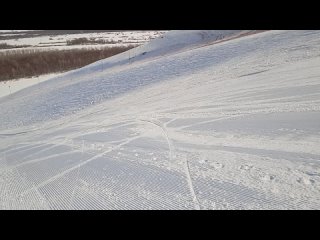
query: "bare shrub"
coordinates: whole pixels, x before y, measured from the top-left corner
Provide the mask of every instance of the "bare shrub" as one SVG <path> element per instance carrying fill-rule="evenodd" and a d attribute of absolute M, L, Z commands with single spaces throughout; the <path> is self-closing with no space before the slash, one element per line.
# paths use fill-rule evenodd
<path fill-rule="evenodd" d="M 94 44 L 113 44 L 117 43 L 117 41 L 111 40 L 100 39 L 90 38 L 91 39 L 85 38 L 76 38 L 78 39 L 67 40 L 67 45 L 77 45 Z"/>
<path fill-rule="evenodd" d="M 67 40 L 67 45 L 80 45 L 87 44 L 91 42 L 92 41 L 86 38 L 76 38 L 78 39 Z"/>

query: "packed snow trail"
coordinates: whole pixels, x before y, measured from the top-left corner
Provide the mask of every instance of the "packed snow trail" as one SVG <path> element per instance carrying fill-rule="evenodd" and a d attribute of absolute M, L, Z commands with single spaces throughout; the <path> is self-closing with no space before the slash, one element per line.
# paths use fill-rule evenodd
<path fill-rule="evenodd" d="M 135 51 L 135 60 L 131 61 L 123 54 L 104 60 L 5 97 L 0 99 L 0 209 L 320 209 L 320 203 L 320 53 L 320 31 L 271 31 L 238 37 L 251 31 L 174 31 Z"/>

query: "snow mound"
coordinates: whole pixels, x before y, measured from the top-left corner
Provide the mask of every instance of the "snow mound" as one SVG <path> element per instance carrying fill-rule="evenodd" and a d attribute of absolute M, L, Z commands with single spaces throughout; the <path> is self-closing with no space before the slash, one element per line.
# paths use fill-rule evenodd
<path fill-rule="evenodd" d="M 178 30 L 174 31 L 170 31 L 159 38 L 153 40 L 146 44 L 113 57 L 103 60 L 97 62 L 88 66 L 88 68 L 92 68 L 92 70 L 111 67 L 116 65 L 120 65 L 137 62 L 143 60 L 150 60 L 154 58 L 176 53 L 184 50 L 193 48 L 216 42 L 223 40 L 227 40 L 247 34 L 254 33 L 254 30 Z"/>

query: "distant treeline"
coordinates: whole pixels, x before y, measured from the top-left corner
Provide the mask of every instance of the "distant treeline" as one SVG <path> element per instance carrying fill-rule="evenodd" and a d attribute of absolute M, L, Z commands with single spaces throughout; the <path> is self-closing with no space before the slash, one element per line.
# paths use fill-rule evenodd
<path fill-rule="evenodd" d="M 30 47 L 30 45 L 12 45 L 5 43 L 0 43 L 0 49 L 8 49 L 23 48 Z"/>
<path fill-rule="evenodd" d="M 113 44 L 121 42 L 119 41 L 110 40 L 100 39 L 94 39 L 82 38 L 76 38 L 78 39 L 67 40 L 67 45 L 76 45 L 93 44 Z"/>

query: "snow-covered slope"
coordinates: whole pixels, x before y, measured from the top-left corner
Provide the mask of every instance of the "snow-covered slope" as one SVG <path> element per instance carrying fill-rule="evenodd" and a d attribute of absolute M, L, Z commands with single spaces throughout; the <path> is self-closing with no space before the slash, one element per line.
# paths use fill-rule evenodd
<path fill-rule="evenodd" d="M 0 98 L 11 94 L 19 91 L 30 86 L 38 84 L 41 82 L 48 80 L 59 75 L 61 75 L 61 73 L 54 73 L 50 74 L 47 74 L 30 78 L 22 78 L 14 80 L 6 81 L 1 81 L 0 84 Z"/>
<path fill-rule="evenodd" d="M 320 205 L 320 94 L 320 31 L 271 31 L 250 35 L 249 31 L 173 31 L 141 48 L 104 60 L 37 85 L 0 99 L 0 208 L 7 209 L 221 209 L 319 209 Z"/>
<path fill-rule="evenodd" d="M 179 52 L 183 49 L 190 50 L 198 48 L 207 44 L 218 42 L 222 40 L 238 36 L 242 34 L 247 34 L 255 31 L 228 30 L 223 31 L 201 31 L 175 31 L 171 32 L 159 39 L 153 41 L 146 45 L 97 62 L 78 70 L 72 71 L 59 77 L 12 95 L 7 99 L 2 102 L 11 101 L 1 107 L 5 113 L 2 126 L 6 129 L 19 126 L 23 126 L 40 121 L 58 118 L 65 115 L 74 113 L 93 104 L 102 102 L 117 95 L 139 87 L 142 85 L 148 85 L 154 82 L 162 81 L 162 78 L 168 78 L 173 74 L 180 74 L 180 65 L 175 68 L 171 68 L 169 72 L 150 78 L 150 71 L 146 75 L 144 70 L 140 72 L 140 69 L 144 69 L 150 65 L 158 66 L 152 62 L 161 58 L 168 57 Z M 129 81 L 123 74 L 131 74 L 132 70 L 140 76 Z M 110 78 L 114 72 L 117 80 L 112 80 L 112 87 L 110 84 Z M 188 67 L 187 71 L 193 70 L 193 67 Z M 28 112 L 27 116 L 20 112 Z M 155 72 L 160 70 L 155 66 Z M 121 70 L 121 76 L 117 73 Z M 208 65 L 213 64 L 208 61 Z M 103 83 L 108 81 L 108 85 Z M 15 110 L 11 111 L 14 106 Z"/>
<path fill-rule="evenodd" d="M 188 30 L 179 30 L 175 31 L 172 31 L 159 38 L 154 40 L 147 44 L 128 51 L 126 52 L 105 60 L 102 60 L 91 65 L 88 67 L 95 70 L 102 67 L 104 68 L 113 66 L 117 65 L 117 66 L 129 63 L 135 63 L 142 60 L 149 60 L 154 59 L 168 55 L 177 53 L 187 49 L 191 49 L 203 46 L 207 44 L 212 44 L 217 43 L 221 41 L 234 38 L 256 32 L 257 31 L 251 30 L 218 30 L 212 31 L 204 30 L 200 31 Z"/>

